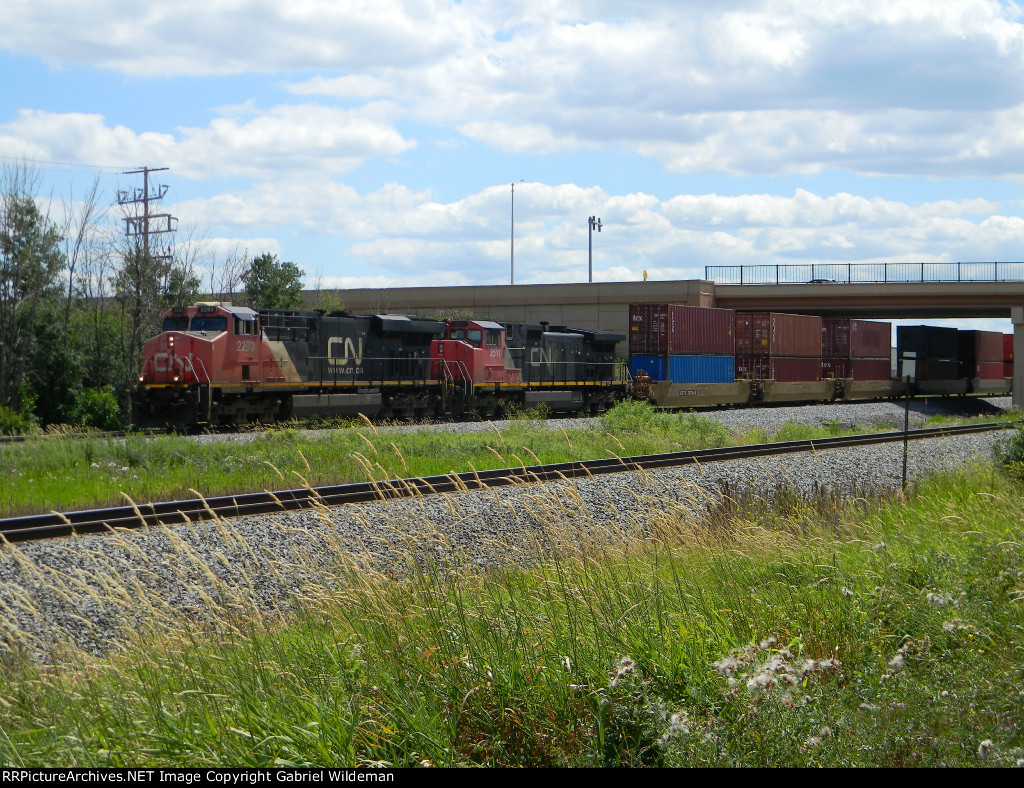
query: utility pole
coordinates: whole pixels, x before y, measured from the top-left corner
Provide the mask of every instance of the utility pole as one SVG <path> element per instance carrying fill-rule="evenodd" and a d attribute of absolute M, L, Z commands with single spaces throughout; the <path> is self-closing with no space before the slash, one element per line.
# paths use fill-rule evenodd
<path fill-rule="evenodd" d="M 600 217 L 590 216 L 588 220 L 588 269 L 589 275 L 588 280 L 591 284 L 593 281 L 592 253 L 592 235 L 595 228 L 601 233 L 602 225 Z"/>
<path fill-rule="evenodd" d="M 124 217 L 126 224 L 126 237 L 142 238 L 142 246 L 147 256 L 157 260 L 167 260 L 171 257 L 169 248 L 166 254 L 152 255 L 150 248 L 150 236 L 154 235 L 174 232 L 177 228 L 177 219 L 168 213 L 152 213 L 150 203 L 162 201 L 169 188 L 165 185 L 158 186 L 155 192 L 150 193 L 149 176 L 151 172 L 165 171 L 169 168 L 152 168 L 144 167 L 138 170 L 122 173 L 128 175 L 143 174 L 143 188 L 137 188 L 130 192 L 126 190 L 118 190 L 117 203 L 122 206 L 142 204 L 142 215 Z M 150 223 L 155 221 L 159 223 L 155 228 Z"/>
<path fill-rule="evenodd" d="M 524 179 L 519 179 L 521 180 L 511 183 L 511 219 L 510 244 L 511 248 L 510 271 L 510 285 L 514 285 L 514 188 L 518 183 L 522 183 Z"/>

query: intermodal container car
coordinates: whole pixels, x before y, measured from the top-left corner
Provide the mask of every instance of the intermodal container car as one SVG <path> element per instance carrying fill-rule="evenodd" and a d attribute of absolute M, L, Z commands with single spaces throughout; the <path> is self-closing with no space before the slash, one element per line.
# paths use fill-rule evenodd
<path fill-rule="evenodd" d="M 947 360 L 956 359 L 958 355 L 958 331 L 954 328 L 922 325 L 918 326 L 897 326 L 897 348 L 900 358 L 907 352 L 914 352 L 918 359 L 930 359 Z M 947 379 L 953 379 L 957 377 L 955 373 Z M 929 379 L 944 379 L 935 377 Z"/>
<path fill-rule="evenodd" d="M 630 361 L 630 371 L 634 376 L 641 371 L 647 374 L 652 380 L 659 381 L 667 380 L 676 383 L 731 383 L 735 381 L 734 355 L 679 355 L 667 356 L 663 354 L 632 354 Z"/>
<path fill-rule="evenodd" d="M 731 383 L 735 381 L 734 357 L 731 353 L 727 355 L 668 355 L 668 380 L 674 383 Z"/>
<path fill-rule="evenodd" d="M 915 359 L 915 380 L 954 380 L 961 377 L 960 363 L 954 359 L 920 358 Z"/>
<path fill-rule="evenodd" d="M 821 376 L 821 360 L 817 357 L 801 357 L 769 356 L 757 354 L 737 354 L 736 359 L 736 379 L 771 379 L 777 382 L 790 382 L 819 381 Z"/>
<path fill-rule="evenodd" d="M 968 368 L 966 376 L 983 380 L 996 380 L 1004 377 L 1004 362 L 998 361 L 979 361 Z"/>
<path fill-rule="evenodd" d="M 957 335 L 958 343 L 958 359 L 966 363 L 1004 361 L 1004 342 L 1002 333 L 998 332 L 971 330 L 960 330 Z"/>
<path fill-rule="evenodd" d="M 891 323 L 845 318 L 822 318 L 822 358 L 865 358 L 874 359 L 888 357 L 891 345 Z"/>
<path fill-rule="evenodd" d="M 810 357 L 821 359 L 821 317 L 815 316 L 761 312 L 736 313 L 736 354 L 787 357 Z"/>
<path fill-rule="evenodd" d="M 630 374 L 635 377 L 638 373 L 643 372 L 653 380 L 658 381 L 667 380 L 667 355 L 663 354 L 637 353 L 632 353 L 630 357 Z"/>
<path fill-rule="evenodd" d="M 855 380 L 887 380 L 891 378 L 891 363 L 889 358 L 823 358 L 821 362 L 822 374 L 822 379 L 843 378 L 851 378 Z"/>
<path fill-rule="evenodd" d="M 634 304 L 630 306 L 629 343 L 630 353 L 680 355 L 732 355 L 735 351 L 733 310 L 668 304 Z"/>

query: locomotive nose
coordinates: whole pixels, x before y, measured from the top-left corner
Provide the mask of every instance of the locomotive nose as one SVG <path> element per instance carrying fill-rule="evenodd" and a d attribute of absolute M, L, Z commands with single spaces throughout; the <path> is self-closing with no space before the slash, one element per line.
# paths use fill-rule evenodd
<path fill-rule="evenodd" d="M 146 343 L 145 358 L 139 378 L 139 383 L 154 384 L 170 384 L 184 382 L 186 374 L 191 365 L 190 360 L 193 354 L 192 341 L 186 334 L 164 333 Z"/>

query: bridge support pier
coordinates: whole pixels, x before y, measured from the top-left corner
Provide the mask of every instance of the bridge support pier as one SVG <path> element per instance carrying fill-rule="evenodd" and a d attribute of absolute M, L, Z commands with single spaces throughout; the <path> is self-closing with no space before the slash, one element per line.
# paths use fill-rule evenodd
<path fill-rule="evenodd" d="M 1024 410 L 1024 306 L 1012 306 L 1011 311 L 1011 318 L 1014 330 L 1013 339 L 1014 371 L 1012 383 L 1013 390 L 1012 397 L 1012 403 L 1014 407 Z"/>

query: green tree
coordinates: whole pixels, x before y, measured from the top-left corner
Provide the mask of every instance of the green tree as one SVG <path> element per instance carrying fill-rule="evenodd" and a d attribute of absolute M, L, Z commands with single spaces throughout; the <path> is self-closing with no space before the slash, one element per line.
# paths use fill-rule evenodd
<path fill-rule="evenodd" d="M 121 348 L 124 379 L 124 388 L 121 393 L 122 402 L 127 402 L 137 383 L 138 364 L 144 342 L 156 333 L 162 313 L 174 304 L 188 304 L 196 300 L 201 282 L 187 262 L 166 256 L 155 256 L 136 241 L 131 241 L 122 253 L 120 270 L 115 273 L 114 282 L 117 301 L 122 311 L 122 331 Z"/>
<path fill-rule="evenodd" d="M 296 309 L 302 305 L 303 272 L 294 262 L 280 262 L 275 254 L 264 253 L 253 259 L 247 271 L 242 274 L 242 281 L 245 287 L 247 302 L 253 309 Z"/>
<path fill-rule="evenodd" d="M 37 322 L 46 309 L 47 300 L 57 296 L 59 274 L 64 265 L 59 231 L 40 210 L 34 198 L 34 190 L 39 176 L 27 167 L 15 165 L 0 172 L 0 405 L 25 413 L 30 399 L 29 388 L 33 357 L 37 348 Z"/>

